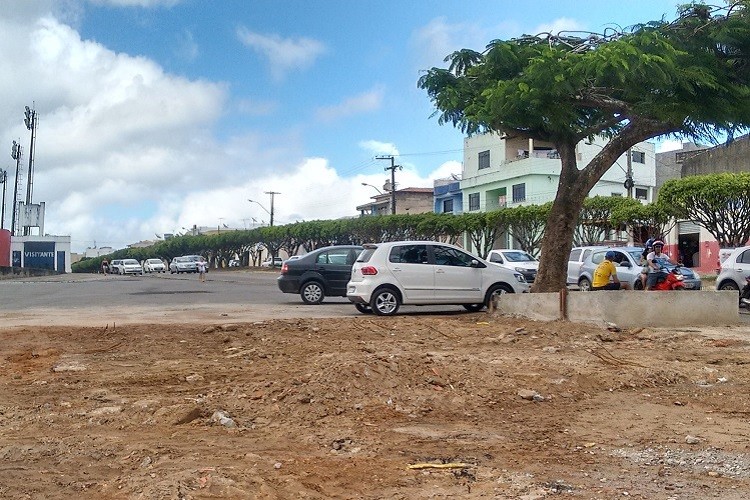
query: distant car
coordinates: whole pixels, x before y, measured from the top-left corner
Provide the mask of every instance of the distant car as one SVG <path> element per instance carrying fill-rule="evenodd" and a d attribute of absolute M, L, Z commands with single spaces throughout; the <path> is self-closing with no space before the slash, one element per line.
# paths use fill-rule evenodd
<path fill-rule="evenodd" d="M 171 274 L 178 273 L 176 274 L 185 273 L 193 273 L 197 272 L 196 260 L 193 259 L 189 256 L 182 256 L 180 257 L 175 257 L 171 262 L 169 268 Z"/>
<path fill-rule="evenodd" d="M 581 273 L 581 269 L 584 262 L 591 254 L 595 250 L 605 249 L 609 247 L 601 245 L 596 246 L 591 246 L 573 247 L 570 253 L 568 262 L 566 283 L 569 285 L 577 285 Z"/>
<path fill-rule="evenodd" d="M 162 273 L 166 272 L 166 267 L 163 261 L 153 258 L 155 259 L 147 259 L 144 261 L 143 268 L 144 272 L 150 273 L 155 272 Z"/>
<path fill-rule="evenodd" d="M 110 273 L 113 274 L 123 274 L 123 270 L 122 266 L 123 260 L 121 259 L 115 259 L 110 262 Z"/>
<path fill-rule="evenodd" d="M 726 259 L 721 264 L 720 270 L 716 280 L 716 290 L 742 290 L 746 282 L 746 278 L 750 275 L 750 246 L 742 246 L 734 249 Z"/>
<path fill-rule="evenodd" d="M 133 274 L 143 275 L 143 269 L 141 265 L 137 260 L 133 259 L 123 259 L 121 264 L 119 273 L 124 275 Z"/>
<path fill-rule="evenodd" d="M 326 296 L 346 296 L 347 290 L 347 284 L 351 276 L 351 267 L 364 248 L 360 246 L 343 245 L 326 247 L 318 249 L 296 258 L 291 258 L 283 263 L 281 269 L 281 274 L 277 279 L 277 284 L 281 292 L 299 294 L 305 304 L 320 304 Z"/>
<path fill-rule="evenodd" d="M 583 263 L 578 281 L 579 290 L 590 291 L 593 275 L 597 267 L 604 259 L 605 254 L 609 251 L 615 252 L 614 264 L 616 264 L 618 279 L 622 282 L 629 283 L 633 290 L 642 289 L 642 283 L 640 277 L 643 266 L 641 265 L 642 247 L 606 247 L 602 249 L 592 251 Z M 701 278 L 690 269 L 685 267 L 680 267 L 680 273 L 683 277 L 684 290 L 700 290 L 702 286 Z M 670 271 L 677 265 L 664 258 L 661 262 L 664 271 Z"/>
<path fill-rule="evenodd" d="M 494 296 L 505 293 L 520 293 L 529 291 L 529 287 L 522 274 L 490 263 L 454 245 L 429 241 L 401 241 L 364 245 L 364 249 L 352 267 L 352 275 L 347 288 L 347 297 L 361 313 L 373 312 L 378 315 L 388 316 L 396 314 L 401 305 L 429 305 L 454 304 L 461 305 L 469 311 L 478 311 L 490 304 Z"/>
<path fill-rule="evenodd" d="M 240 260 L 236 259 L 231 259 L 228 264 L 228 267 L 240 267 L 241 263 Z"/>
<path fill-rule="evenodd" d="M 275 267 L 281 267 L 283 263 L 283 258 L 282 260 L 280 257 L 276 257 L 272 259 L 268 258 L 260 264 L 260 267 L 268 268 Z"/>
<path fill-rule="evenodd" d="M 489 262 L 520 273 L 524 276 L 525 280 L 529 283 L 533 283 L 537 274 L 539 265 L 539 261 L 525 251 L 513 249 L 494 249 L 489 252 L 487 259 Z"/>

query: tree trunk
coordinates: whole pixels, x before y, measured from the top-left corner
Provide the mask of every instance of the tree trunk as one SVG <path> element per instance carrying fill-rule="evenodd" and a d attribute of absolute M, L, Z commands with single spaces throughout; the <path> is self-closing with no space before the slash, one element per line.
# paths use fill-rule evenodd
<path fill-rule="evenodd" d="M 539 270 L 532 289 L 535 292 L 555 292 L 566 286 L 567 264 L 578 216 L 584 200 L 591 188 L 584 180 L 584 175 L 577 167 L 575 144 L 561 144 L 557 146 L 561 159 L 561 173 L 557 193 L 548 217 L 542 245 Z"/>

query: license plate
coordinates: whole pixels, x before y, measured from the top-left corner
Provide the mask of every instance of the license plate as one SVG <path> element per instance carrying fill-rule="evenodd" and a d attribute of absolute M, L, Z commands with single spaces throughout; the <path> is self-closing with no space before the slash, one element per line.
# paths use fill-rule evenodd
<path fill-rule="evenodd" d="M 692 283 L 684 283 L 684 288 L 686 289 L 690 289 L 694 288 L 694 284 Z"/>

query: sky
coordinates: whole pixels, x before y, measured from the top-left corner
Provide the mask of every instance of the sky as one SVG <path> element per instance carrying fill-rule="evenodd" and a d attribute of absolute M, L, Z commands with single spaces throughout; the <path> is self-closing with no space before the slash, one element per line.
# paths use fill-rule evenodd
<path fill-rule="evenodd" d="M 530 0 L 377 0 L 0 0 L 0 148 L 8 150 L 0 168 L 8 171 L 4 228 L 10 228 L 16 165 L 10 154 L 14 139 L 23 147 L 19 199 L 25 200 L 30 134 L 23 122 L 25 105 L 37 112 L 32 201 L 46 203 L 45 234 L 70 235 L 72 252 L 108 246 L 118 249 L 137 242 L 185 232 L 192 227 L 246 229 L 269 223 L 269 211 L 274 210 L 274 224 L 357 216 L 356 209 L 383 188 L 390 162 L 375 157 L 395 155 L 397 188 L 433 186 L 433 180 L 461 174 L 463 135 L 451 125 L 439 125 L 431 101 L 416 83 L 426 69 L 446 66 L 442 58 L 461 47 L 482 51 L 490 40 L 557 31 L 601 32 L 661 18 L 674 19 L 678 1 Z"/>

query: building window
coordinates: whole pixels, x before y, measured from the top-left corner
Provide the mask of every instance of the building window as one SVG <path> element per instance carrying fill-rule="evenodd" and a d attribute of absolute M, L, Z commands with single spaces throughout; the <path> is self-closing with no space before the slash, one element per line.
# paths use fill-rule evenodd
<path fill-rule="evenodd" d="M 490 151 L 488 150 L 486 151 L 480 152 L 478 156 L 478 168 L 481 169 L 489 168 L 490 166 Z"/>
<path fill-rule="evenodd" d="M 479 210 L 480 206 L 480 197 L 479 193 L 471 193 L 473 194 L 469 194 L 469 209 L 470 211 L 475 210 Z"/>
<path fill-rule="evenodd" d="M 512 186 L 512 199 L 513 203 L 525 202 L 525 183 L 520 183 L 522 184 L 517 184 Z"/>
<path fill-rule="evenodd" d="M 632 153 L 632 160 L 633 162 L 645 164 L 645 152 L 632 150 L 634 151 L 630 152 Z"/>
<path fill-rule="evenodd" d="M 622 193 L 616 192 L 612 192 L 611 195 L 613 197 L 622 197 L 623 195 Z"/>
<path fill-rule="evenodd" d="M 635 188 L 635 198 L 641 200 L 647 200 L 648 194 L 648 190 L 645 188 Z"/>
<path fill-rule="evenodd" d="M 453 199 L 447 199 L 443 201 L 443 208 L 442 212 L 445 213 L 453 213 Z"/>

